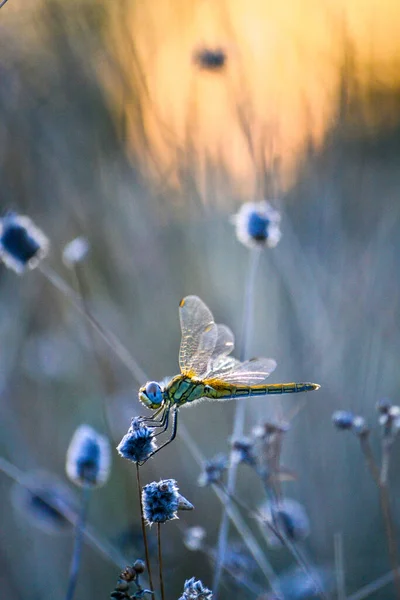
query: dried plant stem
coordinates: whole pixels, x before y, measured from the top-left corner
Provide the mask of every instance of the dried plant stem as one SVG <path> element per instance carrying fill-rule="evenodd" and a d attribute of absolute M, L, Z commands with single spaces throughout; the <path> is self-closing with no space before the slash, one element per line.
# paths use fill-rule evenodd
<path fill-rule="evenodd" d="M 161 524 L 157 522 L 157 529 L 158 551 L 158 555 L 159 575 L 159 579 L 161 596 L 161 600 L 165 600 L 164 582 L 163 577 L 162 555 L 161 542 Z"/>
<path fill-rule="evenodd" d="M 91 489 L 87 486 L 85 486 L 82 491 L 82 498 L 80 511 L 75 530 L 74 546 L 70 568 L 68 586 L 65 598 L 65 600 L 72 600 L 75 594 L 81 561 L 84 535 L 84 531 L 86 524 L 87 515 Z"/>
<path fill-rule="evenodd" d="M 146 379 L 145 374 L 141 368 L 128 351 L 113 333 L 104 328 L 90 311 L 86 311 L 79 296 L 75 292 L 52 268 L 42 262 L 37 268 L 55 288 L 65 295 L 74 307 L 76 309 L 87 318 L 89 322 L 101 337 L 131 373 L 140 386 Z"/>
<path fill-rule="evenodd" d="M 372 582 L 366 585 L 350 596 L 348 596 L 347 600 L 363 600 L 387 585 L 393 581 L 393 571 L 386 574 Z"/>
<path fill-rule="evenodd" d="M 151 566 L 148 547 L 148 542 L 143 509 L 142 496 L 142 488 L 140 476 L 140 468 L 137 462 L 136 465 L 136 470 L 139 499 L 141 519 L 141 523 L 142 531 L 145 553 L 145 558 L 148 575 L 150 588 L 151 591 L 154 591 L 154 589 L 151 570 Z"/>
<path fill-rule="evenodd" d="M 384 522 L 388 548 L 388 552 L 393 574 L 394 583 L 396 591 L 396 598 L 400 600 L 400 584 L 399 563 L 399 556 L 393 518 L 391 508 L 389 491 L 387 483 L 387 476 L 389 465 L 389 455 L 390 447 L 383 442 L 383 449 L 382 468 L 380 473 L 369 442 L 369 434 L 360 435 L 360 443 L 363 454 L 373 479 L 378 487 L 380 499 L 381 510 Z"/>
<path fill-rule="evenodd" d="M 336 582 L 337 600 L 346 600 L 345 575 L 344 568 L 343 545 L 343 537 L 341 532 L 334 533 L 334 548 L 335 568 Z"/>
<path fill-rule="evenodd" d="M 253 307 L 256 276 L 260 255 L 260 250 L 256 248 L 250 251 L 249 260 L 249 264 L 245 289 L 245 296 L 242 329 L 240 352 L 240 360 L 242 361 L 247 357 L 249 349 L 249 345 L 251 337 L 253 320 Z M 223 508 L 217 544 L 217 556 L 213 584 L 213 599 L 217 600 L 218 594 L 229 534 L 229 519 L 226 504 Z M 236 403 L 232 438 L 236 439 L 243 435 L 244 430 L 246 403 L 240 401 Z M 231 460 L 228 475 L 227 488 L 229 496 L 233 494 L 236 485 L 237 465 Z"/>

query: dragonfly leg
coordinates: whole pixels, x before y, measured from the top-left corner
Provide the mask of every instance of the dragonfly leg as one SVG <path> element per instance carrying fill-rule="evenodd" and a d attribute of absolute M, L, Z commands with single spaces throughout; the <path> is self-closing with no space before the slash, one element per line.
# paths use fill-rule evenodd
<path fill-rule="evenodd" d="M 143 461 L 137 464 L 140 466 L 144 465 L 147 460 L 152 457 L 158 452 L 164 448 L 174 440 L 176 436 L 177 431 L 178 417 L 178 409 L 179 408 L 175 407 L 172 409 L 172 429 L 170 438 L 155 450 Z"/>
<path fill-rule="evenodd" d="M 162 406 L 159 408 L 150 416 L 149 417 L 143 416 L 138 417 L 138 420 L 143 423 L 143 422 L 147 421 L 152 422 L 157 422 L 156 419 L 156 418 L 165 408 L 165 406 Z M 160 422 L 164 419 L 164 415 L 163 415 Z"/>

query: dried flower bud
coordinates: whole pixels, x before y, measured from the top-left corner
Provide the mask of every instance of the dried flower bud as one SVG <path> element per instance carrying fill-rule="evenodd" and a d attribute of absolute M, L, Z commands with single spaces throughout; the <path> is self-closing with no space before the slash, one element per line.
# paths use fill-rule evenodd
<path fill-rule="evenodd" d="M 124 458 L 136 463 L 146 460 L 156 449 L 156 442 L 154 436 L 154 429 L 146 426 L 138 417 L 132 419 L 131 425 L 126 435 L 122 439 L 117 448 L 118 453 Z"/>
<path fill-rule="evenodd" d="M 141 574 L 146 570 L 146 566 L 144 561 L 139 559 L 138 559 L 134 562 L 133 567 L 134 571 L 135 569 L 136 574 L 140 575 Z"/>
<path fill-rule="evenodd" d="M 352 429 L 354 420 L 354 414 L 348 411 L 341 410 L 333 413 L 332 417 L 332 421 L 334 425 L 337 429 L 344 430 L 348 430 Z"/>
<path fill-rule="evenodd" d="M 232 458 L 234 462 L 247 464 L 252 467 L 255 467 L 257 462 L 254 445 L 254 441 L 249 438 L 243 437 L 242 438 L 232 441 Z"/>
<path fill-rule="evenodd" d="M 376 405 L 377 410 L 380 414 L 385 415 L 389 412 L 389 410 L 392 406 L 392 404 L 390 400 L 386 398 L 379 399 Z"/>
<path fill-rule="evenodd" d="M 369 433 L 369 429 L 366 421 L 364 417 L 360 416 L 355 416 L 353 420 L 352 430 L 355 435 L 359 436 L 363 436 L 368 434 Z"/>
<path fill-rule="evenodd" d="M 66 469 L 68 477 L 77 485 L 85 487 L 98 487 L 106 483 L 109 477 L 111 460 L 110 447 L 107 438 L 99 434 L 91 427 L 87 425 L 81 425 L 76 431 L 71 441 L 67 452 Z"/>
<path fill-rule="evenodd" d="M 300 503 L 293 499 L 289 498 L 283 498 L 275 508 L 268 503 L 262 507 L 260 512 L 264 516 L 267 523 L 271 523 L 278 529 L 278 533 L 283 533 L 285 537 L 294 542 L 302 541 L 307 538 L 310 532 L 310 523 L 304 507 Z M 282 547 L 282 542 L 272 529 L 267 526 L 267 536 L 268 542 L 271 547 Z"/>
<path fill-rule="evenodd" d="M 18 215 L 14 213 L 9 213 L 0 220 L 0 258 L 8 268 L 14 270 L 17 274 L 21 274 L 27 269 L 32 269 L 36 267 L 43 258 L 47 255 L 49 244 L 47 237 L 38 229 L 28 217 Z"/>
<path fill-rule="evenodd" d="M 62 257 L 65 265 L 70 268 L 76 264 L 84 260 L 89 252 L 90 246 L 88 241 L 85 237 L 81 236 L 70 241 L 64 248 Z"/>
<path fill-rule="evenodd" d="M 217 454 L 214 458 L 209 460 L 204 463 L 203 470 L 198 479 L 198 484 L 201 486 L 205 486 L 213 484 L 217 484 L 221 483 L 224 474 L 228 466 L 228 458 L 222 454 Z"/>
<path fill-rule="evenodd" d="M 222 70 L 225 65 L 227 57 L 225 51 L 220 48 L 210 49 L 204 48 L 199 50 L 195 53 L 193 58 L 195 63 L 202 69 L 212 71 L 217 71 Z"/>

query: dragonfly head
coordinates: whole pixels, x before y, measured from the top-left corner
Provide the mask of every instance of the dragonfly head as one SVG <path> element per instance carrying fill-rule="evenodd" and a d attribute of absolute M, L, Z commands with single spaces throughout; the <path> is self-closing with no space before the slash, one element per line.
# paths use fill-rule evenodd
<path fill-rule="evenodd" d="M 163 396 L 162 389 L 159 383 L 152 381 L 141 387 L 139 391 L 139 400 L 148 408 L 152 409 L 156 409 L 160 407 L 164 400 Z"/>

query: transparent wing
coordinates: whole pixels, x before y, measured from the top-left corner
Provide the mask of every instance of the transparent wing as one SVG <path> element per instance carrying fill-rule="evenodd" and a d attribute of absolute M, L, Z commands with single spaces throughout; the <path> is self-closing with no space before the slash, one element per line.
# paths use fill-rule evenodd
<path fill-rule="evenodd" d="M 211 356 L 211 361 L 218 360 L 227 357 L 227 355 L 231 353 L 234 347 L 234 336 L 232 332 L 226 325 L 216 324 L 217 330 L 217 338 L 215 346 L 213 352 Z"/>
<path fill-rule="evenodd" d="M 182 373 L 187 375 L 200 377 L 206 371 L 216 346 L 218 335 L 218 328 L 214 321 L 213 316 L 211 312 L 198 296 L 187 296 L 180 302 L 179 311 L 182 336 L 179 354 L 179 365 Z"/>
<path fill-rule="evenodd" d="M 206 382 L 212 384 L 210 380 L 214 379 L 224 383 L 228 383 L 234 385 L 256 385 L 262 383 L 273 371 L 276 367 L 276 363 L 273 359 L 259 358 L 252 359 L 244 362 L 240 362 L 228 357 L 215 362 L 213 370 L 209 374 L 209 378 Z"/>

